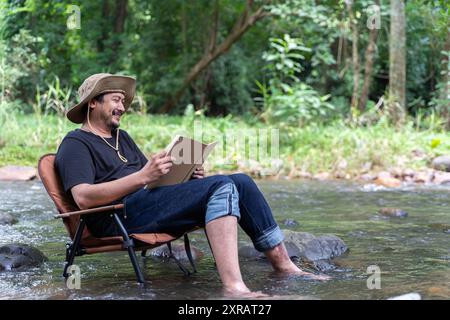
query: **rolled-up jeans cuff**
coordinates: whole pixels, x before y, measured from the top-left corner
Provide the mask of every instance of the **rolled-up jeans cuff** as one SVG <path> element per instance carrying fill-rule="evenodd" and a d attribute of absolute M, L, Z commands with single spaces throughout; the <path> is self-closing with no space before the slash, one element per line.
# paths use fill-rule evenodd
<path fill-rule="evenodd" d="M 236 216 L 238 220 L 240 219 L 239 200 L 239 195 L 235 185 L 232 183 L 228 183 L 218 188 L 209 199 L 207 204 L 207 208 L 205 218 L 205 225 L 211 221 L 218 218 L 229 215 Z"/>
<path fill-rule="evenodd" d="M 256 239 L 253 242 L 255 249 L 259 251 L 259 252 L 263 252 L 273 248 L 279 244 L 284 240 L 284 236 L 279 226 L 275 226 L 277 227 L 272 228 Z"/>

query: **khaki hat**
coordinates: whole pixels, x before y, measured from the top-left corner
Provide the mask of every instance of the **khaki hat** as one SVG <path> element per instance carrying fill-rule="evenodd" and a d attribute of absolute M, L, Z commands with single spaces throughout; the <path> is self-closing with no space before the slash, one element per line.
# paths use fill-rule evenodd
<path fill-rule="evenodd" d="M 89 101 L 99 95 L 104 93 L 115 92 L 122 92 L 125 96 L 124 108 L 127 110 L 133 100 L 135 94 L 136 82 L 134 78 L 128 76 L 114 75 L 107 73 L 98 73 L 91 76 L 84 80 L 83 84 L 79 87 L 78 92 L 80 102 L 74 106 L 71 107 L 67 110 L 66 115 L 69 120 L 75 123 L 81 123 L 85 120 L 86 112 L 86 107 Z"/>

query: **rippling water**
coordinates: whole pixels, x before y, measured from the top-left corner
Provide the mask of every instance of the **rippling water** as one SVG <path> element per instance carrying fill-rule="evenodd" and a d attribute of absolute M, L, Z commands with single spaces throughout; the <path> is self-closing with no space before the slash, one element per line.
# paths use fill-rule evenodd
<path fill-rule="evenodd" d="M 347 254 L 335 260 L 337 269 L 328 273 L 334 279 L 327 282 L 310 281 L 300 278 L 280 278 L 271 273 L 271 267 L 264 261 L 241 260 L 241 267 L 244 279 L 251 289 L 260 290 L 284 299 L 382 299 L 410 292 L 418 292 L 426 299 L 450 299 L 450 234 L 444 232 L 439 224 L 450 225 L 450 187 L 407 187 L 402 189 L 390 190 L 369 185 L 339 182 L 293 181 L 259 181 L 258 184 L 266 196 L 282 228 L 319 234 L 329 233 L 336 234 L 344 240 L 350 249 Z M 145 277 L 150 280 L 146 288 L 136 285 L 134 272 L 125 252 L 78 256 L 75 261 L 81 271 L 81 290 L 68 290 L 61 276 L 67 236 L 61 221 L 52 218 L 56 212 L 41 183 L 37 182 L 0 182 L 0 212 L 9 212 L 20 221 L 12 226 L 0 226 L 0 245 L 14 242 L 30 244 L 41 250 L 50 259 L 40 267 L 23 272 L 0 272 L 0 299 L 207 299 L 220 297 L 220 282 L 203 232 L 192 234 L 192 243 L 206 254 L 198 264 L 198 273 L 189 277 L 184 277 L 175 264 L 154 258 L 148 258 L 140 263 L 145 266 Z M 368 290 L 367 285 L 367 268 L 371 265 L 377 265 L 381 271 L 381 289 Z M 402 219 L 381 217 L 377 212 L 380 207 L 397 207 L 409 212 L 409 217 Z M 299 224 L 294 227 L 286 227 L 281 224 L 286 219 L 295 219 Z M 242 232 L 239 239 L 242 244 L 250 241 Z"/>

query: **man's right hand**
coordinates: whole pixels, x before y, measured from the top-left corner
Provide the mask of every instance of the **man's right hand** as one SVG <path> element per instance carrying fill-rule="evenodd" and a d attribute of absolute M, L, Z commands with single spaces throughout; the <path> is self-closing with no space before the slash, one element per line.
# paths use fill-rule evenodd
<path fill-rule="evenodd" d="M 168 173 L 173 164 L 173 159 L 167 155 L 166 151 L 162 151 L 152 156 L 146 164 L 140 171 L 144 179 L 144 185 L 157 180 L 163 175 Z"/>

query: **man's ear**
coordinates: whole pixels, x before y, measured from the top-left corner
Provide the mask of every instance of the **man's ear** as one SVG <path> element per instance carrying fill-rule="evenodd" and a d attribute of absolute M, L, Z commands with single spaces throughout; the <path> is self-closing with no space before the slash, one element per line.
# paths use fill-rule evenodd
<path fill-rule="evenodd" d="M 95 109 L 95 108 L 97 105 L 97 101 L 95 99 L 91 99 L 88 104 L 88 108 Z"/>

